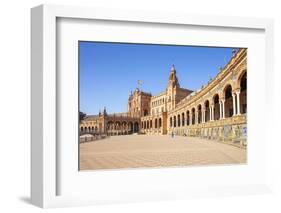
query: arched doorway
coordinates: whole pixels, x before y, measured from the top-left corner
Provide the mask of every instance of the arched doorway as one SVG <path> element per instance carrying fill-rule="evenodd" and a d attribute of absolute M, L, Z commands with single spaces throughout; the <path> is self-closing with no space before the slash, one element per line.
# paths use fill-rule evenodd
<path fill-rule="evenodd" d="M 191 114 L 192 118 L 191 117 L 192 121 L 192 125 L 196 124 L 195 123 L 195 108 L 192 108 Z"/>
<path fill-rule="evenodd" d="M 188 125 L 190 125 L 190 114 L 189 110 L 185 113 L 187 114 L 186 119 L 187 126 Z"/>
<path fill-rule="evenodd" d="M 153 127 L 158 128 L 157 122 L 157 118 L 156 117 L 154 124 L 155 122 L 155 126 Z"/>
<path fill-rule="evenodd" d="M 182 126 L 186 125 L 185 124 L 185 115 L 186 114 L 182 113 Z"/>
<path fill-rule="evenodd" d="M 160 117 L 159 119 L 159 127 L 160 129 L 162 125 L 162 121 Z"/>
<path fill-rule="evenodd" d="M 133 124 L 134 123 L 130 122 L 128 124 L 128 133 L 131 134 L 133 133 Z"/>
<path fill-rule="evenodd" d="M 233 115 L 233 104 L 232 89 L 231 85 L 227 85 L 224 90 L 225 100 L 225 104 L 224 109 L 225 107 L 225 115 L 226 119 L 228 117 L 232 117 Z"/>
<path fill-rule="evenodd" d="M 178 114 L 177 119 L 178 123 L 178 127 L 182 126 L 181 125 L 180 114 Z"/>
<path fill-rule="evenodd" d="M 174 116 L 174 127 L 176 127 L 176 116 Z"/>
<path fill-rule="evenodd" d="M 213 114 L 214 112 L 214 117 L 213 119 L 215 120 L 219 120 L 220 116 L 220 111 L 219 100 L 219 96 L 217 93 L 213 98 L 214 108 L 214 110 Z"/>
<path fill-rule="evenodd" d="M 172 117 L 170 117 L 170 127 L 172 127 Z"/>
<path fill-rule="evenodd" d="M 198 124 L 202 123 L 202 109 L 201 105 L 202 104 L 198 105 L 197 110 L 198 114 L 197 112 L 198 118 Z"/>
<path fill-rule="evenodd" d="M 210 104 L 208 99 L 207 102 L 206 100 L 204 104 L 205 106 L 205 122 L 211 121 L 210 120 Z"/>
<path fill-rule="evenodd" d="M 134 128 L 133 132 L 136 133 L 140 132 L 139 131 L 139 126 L 138 122 L 135 122 L 134 124 Z"/>

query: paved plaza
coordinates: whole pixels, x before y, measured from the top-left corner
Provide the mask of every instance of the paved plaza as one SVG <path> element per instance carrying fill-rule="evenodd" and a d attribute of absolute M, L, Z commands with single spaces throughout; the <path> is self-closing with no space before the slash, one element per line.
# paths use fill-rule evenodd
<path fill-rule="evenodd" d="M 247 157 L 247 150 L 230 145 L 200 138 L 176 136 L 174 139 L 167 135 L 162 136 L 134 135 L 129 135 L 125 136 L 113 136 L 109 138 L 101 140 L 90 142 L 80 144 L 80 170 L 108 169 L 133 168 L 156 167 L 165 167 L 197 165 L 232 164 L 241 164 L 246 163 Z"/>

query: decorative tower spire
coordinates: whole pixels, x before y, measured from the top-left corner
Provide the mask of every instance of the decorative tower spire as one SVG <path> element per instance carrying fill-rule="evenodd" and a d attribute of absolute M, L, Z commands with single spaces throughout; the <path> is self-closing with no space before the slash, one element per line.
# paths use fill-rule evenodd
<path fill-rule="evenodd" d="M 171 86 L 172 84 L 172 87 L 176 87 L 174 86 L 180 87 L 180 85 L 176 75 L 176 70 L 174 64 L 173 64 L 170 70 L 169 81 L 168 86 Z"/>
<path fill-rule="evenodd" d="M 107 114 L 106 107 L 104 105 L 103 115 L 106 116 Z"/>

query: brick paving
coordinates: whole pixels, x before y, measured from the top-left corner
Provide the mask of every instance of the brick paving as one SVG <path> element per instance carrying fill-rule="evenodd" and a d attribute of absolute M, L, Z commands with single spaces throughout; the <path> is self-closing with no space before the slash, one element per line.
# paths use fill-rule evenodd
<path fill-rule="evenodd" d="M 83 170 L 109 169 L 132 168 L 157 167 L 174 167 L 194 165 L 234 164 L 241 164 L 246 163 L 247 157 L 247 150 L 233 146 L 209 140 L 192 137 L 186 137 L 176 136 L 174 139 L 167 135 L 163 136 L 133 135 L 129 135 L 127 136 L 115 136 L 102 140 L 80 144 L 80 169 Z"/>

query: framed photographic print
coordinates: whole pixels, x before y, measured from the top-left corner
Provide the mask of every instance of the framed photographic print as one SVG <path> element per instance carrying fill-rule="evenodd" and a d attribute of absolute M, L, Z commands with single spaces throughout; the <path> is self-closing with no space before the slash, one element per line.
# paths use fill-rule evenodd
<path fill-rule="evenodd" d="M 66 206 L 185 198 L 197 196 L 217 196 L 262 193 L 270 191 L 270 167 L 266 150 L 268 146 L 270 134 L 270 126 L 264 126 L 264 122 L 270 123 L 271 116 L 262 114 L 267 104 L 272 104 L 273 98 L 269 94 L 272 76 L 272 21 L 268 19 L 204 16 L 192 16 L 184 14 L 167 14 L 132 11 L 105 10 L 89 8 L 44 5 L 32 9 L 32 163 L 32 186 L 31 191 L 32 203 L 42 207 Z"/>

